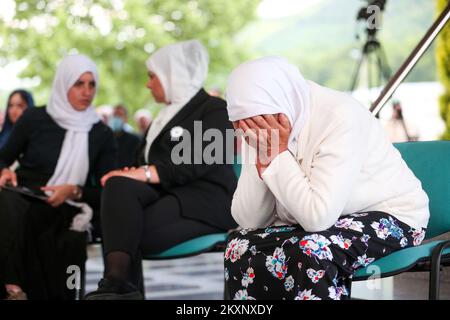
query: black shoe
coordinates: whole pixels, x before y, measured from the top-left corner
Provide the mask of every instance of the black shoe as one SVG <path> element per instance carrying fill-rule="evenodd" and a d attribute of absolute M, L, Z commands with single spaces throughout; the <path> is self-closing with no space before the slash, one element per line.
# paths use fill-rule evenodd
<path fill-rule="evenodd" d="M 127 281 L 119 280 L 111 277 L 107 277 L 100 280 L 98 284 L 98 288 L 97 290 L 87 294 L 84 298 L 84 300 L 145 300 L 142 294 L 134 285 Z"/>

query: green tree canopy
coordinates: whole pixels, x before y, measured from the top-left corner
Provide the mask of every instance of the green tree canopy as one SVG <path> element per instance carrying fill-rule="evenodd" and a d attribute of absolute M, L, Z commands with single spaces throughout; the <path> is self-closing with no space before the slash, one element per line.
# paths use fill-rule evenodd
<path fill-rule="evenodd" d="M 447 24 L 440 33 L 438 37 L 436 51 L 436 58 L 438 67 L 438 71 L 440 79 L 444 88 L 444 93 L 441 95 L 439 103 L 440 103 L 440 112 L 446 126 L 445 132 L 443 134 L 444 139 L 450 140 L 450 23 Z M 448 0 L 438 0 L 437 10 L 439 15 L 448 3 Z"/>
<path fill-rule="evenodd" d="M 34 78 L 39 84 L 33 91 L 37 97 L 37 103 L 46 103 L 57 63 L 67 53 L 82 53 L 92 57 L 97 64 L 100 74 L 100 86 L 96 101 L 97 105 L 123 102 L 132 111 L 149 104 L 152 100 L 145 85 L 147 79 L 145 61 L 152 52 L 161 46 L 178 41 L 197 38 L 208 48 L 210 56 L 210 72 L 207 85 L 223 88 L 227 73 L 247 56 L 244 48 L 233 45 L 233 36 L 250 20 L 254 17 L 258 0 L 192 0 L 188 1 L 172 0 L 41 0 L 18 0 L 15 4 L 15 13 L 8 18 L 0 16 L 0 67 L 13 61 L 24 59 L 30 63 L 20 76 L 26 78 Z"/>

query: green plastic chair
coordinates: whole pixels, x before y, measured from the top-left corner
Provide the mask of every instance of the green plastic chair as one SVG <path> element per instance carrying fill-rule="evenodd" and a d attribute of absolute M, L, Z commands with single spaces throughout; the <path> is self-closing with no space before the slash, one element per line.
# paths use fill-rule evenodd
<path fill-rule="evenodd" d="M 228 233 L 217 233 L 198 237 L 188 241 L 183 242 L 158 254 L 144 256 L 143 258 L 147 260 L 157 260 L 174 259 L 196 255 L 203 253 L 210 252 L 219 252 L 224 251 L 227 239 Z"/>
<path fill-rule="evenodd" d="M 420 181 L 429 198 L 430 218 L 425 239 L 430 239 L 450 231 L 450 141 L 429 141 L 427 142 L 408 142 L 395 144 L 406 163 Z M 376 278 L 388 277 L 410 271 L 430 271 L 429 292 L 429 300 L 439 299 L 439 283 L 441 266 L 449 265 L 450 259 L 450 241 L 431 241 L 416 247 L 405 248 L 375 261 L 366 267 L 356 271 L 351 281 L 358 281 Z"/>

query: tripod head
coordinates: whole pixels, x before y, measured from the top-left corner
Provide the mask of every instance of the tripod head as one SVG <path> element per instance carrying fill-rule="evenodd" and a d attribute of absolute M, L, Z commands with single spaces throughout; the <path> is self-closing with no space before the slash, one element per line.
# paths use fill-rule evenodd
<path fill-rule="evenodd" d="M 379 41 L 374 37 L 372 39 L 368 39 L 365 43 L 363 47 L 363 54 L 367 55 L 381 48 L 381 45 Z"/>
<path fill-rule="evenodd" d="M 359 9 L 356 19 L 357 21 L 361 20 L 365 22 L 366 27 L 365 29 L 367 36 L 368 41 L 375 40 L 376 34 L 378 30 L 377 26 L 370 20 L 377 19 L 375 15 L 379 12 L 381 12 L 384 10 L 387 0 L 365 0 L 369 3 L 365 6 Z M 378 8 L 375 10 L 373 9 Z"/>

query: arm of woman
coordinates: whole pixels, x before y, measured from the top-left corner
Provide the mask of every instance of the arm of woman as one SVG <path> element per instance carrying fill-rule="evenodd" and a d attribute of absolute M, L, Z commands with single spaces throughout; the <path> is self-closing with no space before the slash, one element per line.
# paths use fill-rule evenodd
<path fill-rule="evenodd" d="M 18 185 L 17 181 L 17 177 L 16 173 L 6 168 L 0 170 L 0 188 L 4 186 L 9 183 L 10 183 L 14 186 L 16 186 Z"/>
<path fill-rule="evenodd" d="M 45 192 L 47 191 L 51 192 L 51 193 L 47 200 L 47 203 L 54 207 L 57 207 L 64 203 L 67 200 L 79 200 L 79 195 L 81 194 L 80 187 L 76 185 L 66 184 L 65 185 L 51 186 L 47 186 L 41 187 L 41 190 Z"/>
<path fill-rule="evenodd" d="M 282 152 L 273 160 L 262 175 L 263 180 L 274 195 L 304 229 L 312 232 L 324 230 L 332 226 L 337 220 L 345 207 L 362 166 L 364 151 L 366 147 L 366 136 L 362 129 L 364 125 L 354 116 L 348 114 L 348 118 L 343 116 L 330 128 L 326 138 L 321 143 L 312 161 L 310 176 L 307 176 L 294 157 L 289 151 Z"/>
<path fill-rule="evenodd" d="M 134 168 L 136 167 L 129 168 L 125 167 L 126 168 L 111 171 L 104 175 L 101 179 L 101 185 L 104 186 L 109 178 L 116 176 L 120 176 L 125 177 L 139 181 L 154 184 L 159 184 L 160 182 L 159 176 L 156 168 L 153 164 L 148 167 L 148 171 L 150 172 L 150 180 L 149 182 L 145 167 Z"/>
<path fill-rule="evenodd" d="M 121 176 L 140 181 L 149 183 L 146 171 L 143 167 L 133 167 L 117 168 L 117 147 L 115 141 L 113 137 L 112 132 L 110 132 L 109 142 L 107 147 L 100 158 L 96 171 L 99 178 L 98 184 L 104 187 L 108 179 L 115 176 Z M 159 184 L 160 181 L 157 169 L 154 165 L 151 165 L 147 168 L 151 175 L 150 184 Z M 88 197 L 92 188 L 83 187 L 83 193 L 88 192 Z"/>
<path fill-rule="evenodd" d="M 107 133 L 103 136 L 106 137 L 98 144 L 101 148 L 95 161 L 93 170 L 90 169 L 87 180 L 84 186 L 70 184 L 66 184 L 53 186 L 47 186 L 41 187 L 41 190 L 45 192 L 50 192 L 47 202 L 53 207 L 57 207 L 64 203 L 67 200 L 73 200 L 87 203 L 94 209 L 98 209 L 100 205 L 100 198 L 101 192 L 100 181 L 100 177 L 107 172 L 116 168 L 116 156 L 117 148 L 112 133 L 109 129 L 105 128 Z"/>
<path fill-rule="evenodd" d="M 265 227 L 271 224 L 275 218 L 275 197 L 259 176 L 254 162 L 256 157 L 256 151 L 252 148 L 242 138 L 242 146 L 241 151 L 244 156 L 242 163 L 242 171 L 238 181 L 238 185 L 233 197 L 231 212 L 234 219 L 241 227 L 248 228 L 258 228 Z M 246 160 L 245 155 L 249 155 L 249 161 Z"/>

